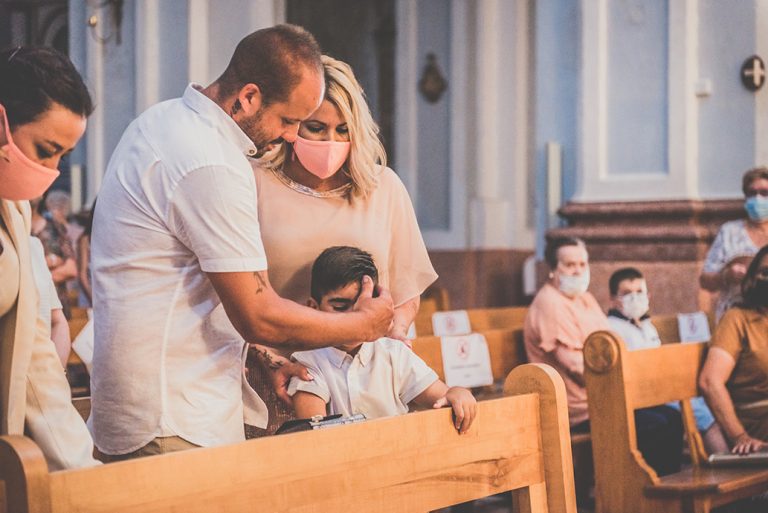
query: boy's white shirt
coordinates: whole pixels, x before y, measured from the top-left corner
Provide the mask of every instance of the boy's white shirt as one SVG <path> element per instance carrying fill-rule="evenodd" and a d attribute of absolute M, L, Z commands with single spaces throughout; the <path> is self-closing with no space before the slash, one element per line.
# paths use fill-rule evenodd
<path fill-rule="evenodd" d="M 361 413 L 369 419 L 408 413 L 408 404 L 438 379 L 437 374 L 401 341 L 387 338 L 382 338 L 374 342 L 363 344 L 357 354 L 353 357 L 344 351 L 332 347 L 294 353 L 292 358 L 307 367 L 314 380 L 307 382 L 295 377 L 290 382 L 288 392 L 291 397 L 298 391 L 311 393 L 323 399 L 328 405 L 328 413 L 348 416 Z"/>
<path fill-rule="evenodd" d="M 634 350 L 654 348 L 661 346 L 661 341 L 657 331 L 650 318 L 642 319 L 637 326 L 630 321 L 615 316 L 609 315 L 608 322 L 612 330 L 618 334 L 624 341 L 629 350 Z"/>

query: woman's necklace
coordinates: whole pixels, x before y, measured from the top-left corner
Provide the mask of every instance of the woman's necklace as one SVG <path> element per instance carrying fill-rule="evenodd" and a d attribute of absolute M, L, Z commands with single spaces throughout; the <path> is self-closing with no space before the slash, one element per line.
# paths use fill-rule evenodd
<path fill-rule="evenodd" d="M 328 198 L 345 197 L 348 193 L 352 186 L 351 181 L 337 188 L 325 191 L 318 191 L 297 182 L 288 176 L 280 169 L 272 169 L 272 171 L 277 178 L 285 185 L 293 190 L 306 195 L 319 198 Z"/>

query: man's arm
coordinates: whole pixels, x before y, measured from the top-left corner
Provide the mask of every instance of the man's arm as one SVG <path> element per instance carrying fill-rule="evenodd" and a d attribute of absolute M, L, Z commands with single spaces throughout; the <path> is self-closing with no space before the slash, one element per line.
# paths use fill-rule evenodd
<path fill-rule="evenodd" d="M 298 391 L 293 397 L 293 404 L 295 412 L 297 418 L 310 418 L 316 415 L 326 416 L 326 402 L 320 397 L 308 392 Z"/>
<path fill-rule="evenodd" d="M 285 350 L 306 350 L 344 343 L 375 340 L 385 335 L 390 329 L 393 316 L 393 304 L 389 292 L 382 288 L 378 297 L 373 298 L 373 283 L 370 277 L 364 277 L 361 293 L 352 311 L 348 313 L 325 313 L 282 298 L 271 288 L 266 271 L 252 272 L 207 273 L 218 295 L 231 322 L 246 342 L 260 344 Z"/>

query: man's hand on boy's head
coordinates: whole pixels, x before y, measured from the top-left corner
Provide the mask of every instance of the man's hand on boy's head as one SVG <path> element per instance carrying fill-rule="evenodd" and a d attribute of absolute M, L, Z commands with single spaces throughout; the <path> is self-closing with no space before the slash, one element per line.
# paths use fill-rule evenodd
<path fill-rule="evenodd" d="M 467 432 L 474 420 L 477 414 L 477 401 L 468 389 L 461 387 L 450 387 L 445 396 L 437 400 L 432 408 L 440 408 L 450 404 L 452 408 L 455 420 L 455 426 L 459 433 L 463 434 Z"/>
<path fill-rule="evenodd" d="M 364 276 L 362 282 L 361 290 L 357 300 L 352 311 L 363 313 L 368 317 L 370 321 L 367 325 L 368 331 L 361 334 L 361 340 L 372 341 L 385 336 L 390 330 L 392 325 L 394 313 L 394 306 L 390 293 L 386 288 L 378 287 L 378 297 L 374 297 L 374 287 L 373 280 L 368 276 Z"/>

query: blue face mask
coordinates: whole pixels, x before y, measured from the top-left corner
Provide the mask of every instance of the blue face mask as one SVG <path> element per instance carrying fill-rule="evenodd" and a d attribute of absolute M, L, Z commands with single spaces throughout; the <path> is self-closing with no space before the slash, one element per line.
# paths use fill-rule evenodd
<path fill-rule="evenodd" d="M 754 221 L 761 221 L 768 220 L 768 197 L 756 195 L 748 198 L 745 202 L 745 208 L 750 219 Z"/>

